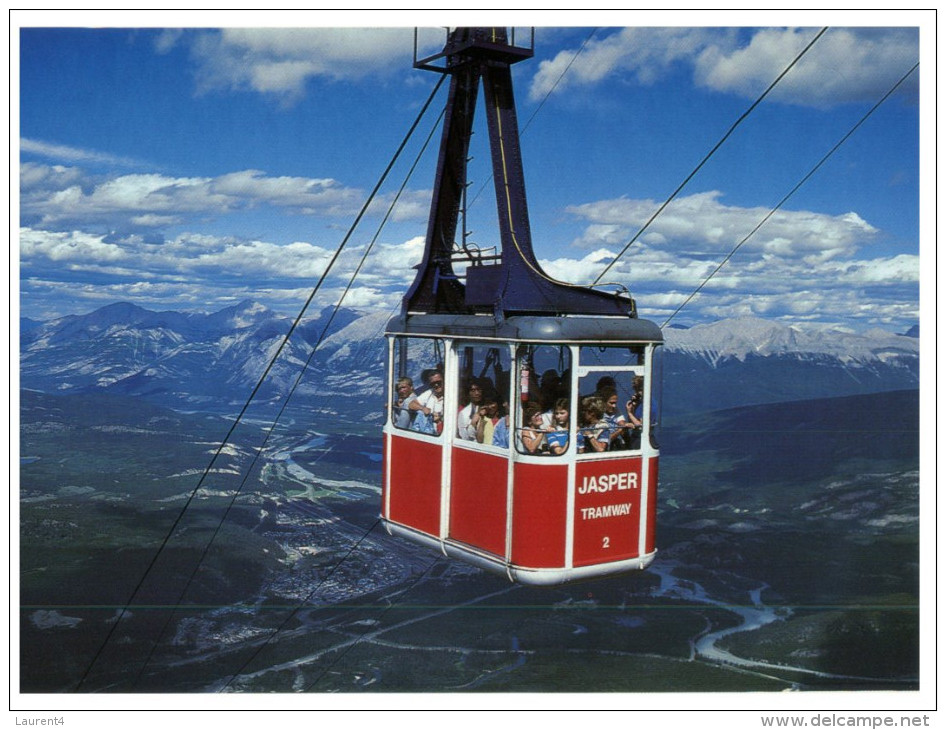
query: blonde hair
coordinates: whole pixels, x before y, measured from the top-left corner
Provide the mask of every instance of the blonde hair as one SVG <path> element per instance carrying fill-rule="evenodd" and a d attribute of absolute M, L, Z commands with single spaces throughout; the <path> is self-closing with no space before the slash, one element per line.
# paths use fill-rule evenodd
<path fill-rule="evenodd" d="M 601 398 L 594 396 L 587 396 L 581 400 L 581 410 L 582 414 L 588 411 L 594 413 L 597 420 L 599 420 L 603 417 L 605 410 L 604 404 Z"/>

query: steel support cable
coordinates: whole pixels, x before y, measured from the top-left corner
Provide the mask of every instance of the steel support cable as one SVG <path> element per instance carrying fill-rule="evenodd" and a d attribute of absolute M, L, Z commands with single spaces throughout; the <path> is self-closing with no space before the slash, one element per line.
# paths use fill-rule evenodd
<path fill-rule="evenodd" d="M 345 561 L 363 542 L 381 521 L 379 517 L 371 526 L 349 549 L 343 558 L 336 563 L 326 575 L 307 595 L 282 622 L 256 649 L 252 654 L 237 670 L 218 691 L 222 692 L 228 688 L 238 676 L 240 676 L 249 665 L 273 639 L 296 615 L 300 609 L 308 603 L 311 598 L 334 574 Z"/>
<path fill-rule="evenodd" d="M 376 242 L 402 194 L 436 131 L 439 117 L 432 128 L 406 176 L 376 232 L 350 279 L 347 286 L 338 301 L 328 321 L 322 330 L 322 334 L 310 353 L 298 377 L 285 401 L 277 419 L 281 416 L 285 408 L 300 382 L 314 355 L 346 296 L 350 290 Z M 377 527 L 380 520 L 376 520 L 361 537 L 358 541 L 335 565 L 327 576 L 321 580 L 317 586 L 311 590 L 302 602 L 298 604 L 280 625 L 272 632 L 247 661 L 229 679 L 222 689 L 226 689 L 277 635 L 281 631 L 285 628 L 288 623 L 312 598 L 319 589 L 342 565 L 352 554 L 356 548 L 367 538 L 369 533 Z M 251 471 L 256 462 L 255 458 L 249 470 Z M 267 441 L 272 432 L 271 428 L 266 437 Z M 262 445 L 258 453 L 262 453 Z M 275 428 L 275 421 L 272 428 Z"/>
<path fill-rule="evenodd" d="M 255 454 L 251 463 L 245 472 L 243 479 L 228 504 L 178 599 L 175 608 L 180 606 L 222 528 L 260 458 L 265 451 L 268 442 L 302 380 L 312 361 L 317 350 L 324 340 L 333 321 L 391 215 L 429 144 L 440 120 L 439 116 L 414 161 L 404 180 L 355 270 L 352 274 L 346 287 L 321 331 L 320 336 L 311 348 L 308 357 L 283 401 L 282 405 Z M 172 616 L 170 614 L 159 636 L 151 650 L 135 681 L 134 686 L 140 681 L 170 623 Z"/>
<path fill-rule="evenodd" d="M 279 411 L 273 421 L 249 466 L 246 470 L 243 479 L 228 504 L 178 599 L 175 608 L 180 606 L 225 522 L 260 458 L 264 452 L 269 440 L 282 417 L 311 362 L 317 350 L 324 340 L 333 321 L 385 225 L 390 217 L 430 142 L 445 111 L 438 118 L 423 144 L 406 176 L 354 272 L 351 276 L 346 287 L 321 331 L 320 335 L 311 348 L 308 357 L 287 394 Z M 137 686 L 152 658 L 171 621 L 172 615 L 169 615 L 158 638 L 153 644 L 145 663 L 139 671 L 133 686 Z"/>
<path fill-rule="evenodd" d="M 195 498 L 219 457 L 246 413 L 292 335 L 296 329 L 362 218 L 428 109 L 444 81 L 441 76 L 398 148 L 360 210 L 344 238 L 327 265 L 324 271 L 263 372 L 227 433 L 171 526 L 106 636 L 73 691 L 80 690 L 133 602 L 164 551 L 190 505 Z"/>
<path fill-rule="evenodd" d="M 821 37 L 829 29 L 825 26 L 817 34 L 769 86 L 757 100 L 735 121 L 724 135 L 665 201 L 651 216 L 617 255 L 598 276 L 592 284 L 596 285 L 649 227 L 653 222 L 682 190 L 712 156 L 732 134 L 735 130 L 764 99 Z"/>
<path fill-rule="evenodd" d="M 662 329 L 691 301 L 734 255 L 794 194 L 812 176 L 896 90 L 919 66 L 919 61 L 895 83 L 860 119 L 812 168 L 761 220 L 727 255 L 715 268 L 670 316 L 660 325 Z"/>

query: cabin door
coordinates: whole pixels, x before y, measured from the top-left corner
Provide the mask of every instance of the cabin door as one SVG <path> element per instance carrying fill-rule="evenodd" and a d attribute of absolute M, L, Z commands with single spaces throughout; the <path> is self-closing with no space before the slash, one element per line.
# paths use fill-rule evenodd
<path fill-rule="evenodd" d="M 510 389 L 510 354 L 508 345 L 459 342 L 451 349 L 450 363 L 455 374 L 456 400 L 455 426 L 451 429 L 449 511 L 449 538 L 502 558 L 506 554 L 509 490 L 511 421 L 509 417 Z"/>

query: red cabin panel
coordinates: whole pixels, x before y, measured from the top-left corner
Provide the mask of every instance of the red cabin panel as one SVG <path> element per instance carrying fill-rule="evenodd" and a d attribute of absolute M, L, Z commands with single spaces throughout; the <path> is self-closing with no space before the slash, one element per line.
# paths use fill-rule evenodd
<path fill-rule="evenodd" d="M 519 463 L 514 466 L 515 484 L 513 500 L 513 529 L 511 563 L 524 568 L 563 568 L 565 564 L 565 541 L 567 521 L 568 468 L 566 463 L 548 464 Z"/>
<path fill-rule="evenodd" d="M 642 458 L 632 458 L 587 460 L 576 463 L 573 564 L 580 566 L 633 558 L 639 555 L 638 541 L 640 528 Z"/>
<path fill-rule="evenodd" d="M 390 446 L 390 436 L 386 433 L 382 433 L 382 458 L 381 462 L 382 466 L 381 493 L 381 510 L 383 515 L 386 516 L 385 512 L 387 501 L 387 494 L 388 490 L 387 485 L 388 481 L 386 477 L 387 471 L 387 456 Z"/>
<path fill-rule="evenodd" d="M 390 494 L 388 519 L 408 526 L 436 537 L 440 536 L 441 494 L 441 481 L 442 465 L 440 444 L 417 439 L 392 435 L 390 439 Z"/>
<path fill-rule="evenodd" d="M 466 448 L 454 448 L 452 452 L 452 481 L 450 495 L 450 538 L 500 556 L 504 556 L 506 538 L 508 462 L 506 454 L 497 454 Z"/>

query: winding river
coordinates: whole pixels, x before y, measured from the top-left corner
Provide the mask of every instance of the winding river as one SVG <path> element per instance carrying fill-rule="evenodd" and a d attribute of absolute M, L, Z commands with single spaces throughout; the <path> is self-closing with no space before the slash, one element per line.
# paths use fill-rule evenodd
<path fill-rule="evenodd" d="M 739 625 L 705 633 L 695 639 L 693 643 L 693 658 L 701 658 L 711 662 L 733 666 L 762 673 L 770 677 L 772 671 L 797 673 L 820 678 L 844 680 L 861 680 L 867 682 L 892 680 L 867 677 L 835 674 L 807 668 L 739 657 L 716 645 L 728 635 L 755 630 L 785 618 L 789 614 L 784 607 L 775 608 L 765 605 L 761 599 L 762 592 L 770 586 L 764 583 L 746 592 L 749 602 L 745 605 L 737 605 L 712 598 L 703 586 L 691 580 L 678 578 L 672 571 L 682 565 L 671 560 L 661 564 L 657 561 L 649 567 L 650 571 L 660 576 L 661 582 L 657 595 L 704 604 L 735 613 L 743 620 Z"/>

